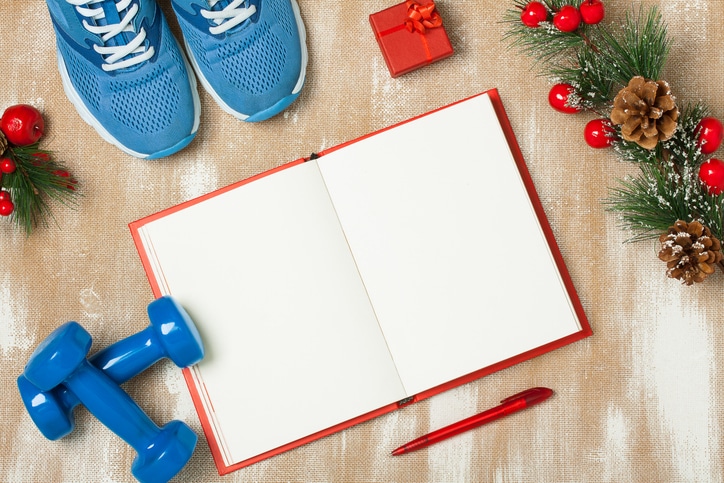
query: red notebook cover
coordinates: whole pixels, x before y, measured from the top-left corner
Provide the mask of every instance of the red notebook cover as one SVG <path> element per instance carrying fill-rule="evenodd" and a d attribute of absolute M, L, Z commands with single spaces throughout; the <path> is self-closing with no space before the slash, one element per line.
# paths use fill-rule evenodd
<path fill-rule="evenodd" d="M 435 119 L 434 113 L 450 114 L 469 101 L 478 102 L 485 97 L 489 98 L 499 127 L 489 126 L 492 131 L 499 129 L 503 137 L 528 202 L 537 224 L 533 231 L 540 230 L 542 243 L 548 251 L 551 267 L 556 273 L 564 299 L 562 303 L 570 309 L 570 319 L 577 325 L 572 330 L 563 329 L 563 335 L 466 372 L 431 387 L 414 381 L 414 377 L 404 381 L 404 368 L 400 369 L 401 385 L 412 389 L 413 393 L 368 409 L 338 422 L 240 459 L 229 447 L 230 439 L 255 438 L 254 434 L 245 434 L 237 429 L 223 427 L 224 418 L 217 414 L 223 404 L 220 400 L 218 387 L 209 389 L 203 371 L 204 360 L 198 367 L 184 369 L 184 374 L 219 473 L 225 474 L 381 415 L 545 353 L 591 335 L 591 329 L 544 212 L 497 91 L 490 90 L 357 139 L 323 151 L 311 157 L 320 161 L 332 159 L 327 165 L 330 186 L 335 181 L 334 168 L 344 161 L 346 154 L 364 145 L 363 141 L 372 138 L 387 138 L 395 145 L 397 133 L 408 128 L 415 129 L 422 123 Z M 285 173 L 292 174 L 302 166 L 316 162 L 299 159 L 287 164 L 131 223 L 130 229 L 155 296 L 169 295 L 180 296 L 179 302 L 187 308 L 199 327 L 203 338 L 215 321 L 198 306 L 192 291 L 176 290 L 184 276 L 177 275 L 189 264 L 188 260 L 170 256 L 163 258 L 165 229 L 160 232 L 163 236 L 153 235 L 156 225 L 196 207 L 209 207 L 210 203 L 219 202 L 231 193 L 241 192 L 259 181 Z M 408 340 L 394 340 L 394 329 L 390 329 L 389 347 L 407 344 Z M 385 302 L 380 300 L 375 308 L 380 318 L 385 318 Z M 344 223 L 345 211 L 344 201 L 339 201 L 336 213 Z M 354 183 L 363 183 L 360 177 L 355 177 L 354 182 L 338 191 L 354 191 Z M 355 250 L 354 230 L 349 228 L 349 245 Z M 266 368 L 240 367 L 239 371 L 262 371 Z M 297 392 L 289 395 L 290 402 L 303 395 Z M 366 255 L 360 250 L 358 257 L 362 265 Z M 455 143 L 466 143 L 469 137 L 456 139 Z M 462 152 L 471 151 L 465 146 L 455 146 Z M 203 285 L 208 281 L 200 277 L 195 283 Z M 220 343 L 210 349 L 210 353 L 218 352 Z M 375 235 L 361 230 L 362 238 Z M 445 144 L 446 138 L 435 138 L 435 142 Z M 525 282 L 528 275 L 523 273 L 518 280 Z M 241 324 L 254 324 L 256 321 L 242 320 Z M 370 297 L 375 297 L 375 290 L 369 288 Z M 335 188 L 329 187 L 331 195 L 335 197 Z M 353 206 L 349 209 L 353 212 L 359 207 Z M 169 238 L 173 241 L 175 235 L 171 232 Z M 253 231 L 244 237 L 254 237 Z M 410 349 L 402 347 L 400 354 Z M 363 159 L 358 165 L 365 167 Z M 363 279 L 367 276 L 361 268 Z"/>

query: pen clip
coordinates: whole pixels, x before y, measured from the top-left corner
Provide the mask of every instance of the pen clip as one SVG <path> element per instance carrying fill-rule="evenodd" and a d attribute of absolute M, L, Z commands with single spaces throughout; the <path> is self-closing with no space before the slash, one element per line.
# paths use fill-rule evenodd
<path fill-rule="evenodd" d="M 508 403 L 516 400 L 523 399 L 527 401 L 540 399 L 542 397 L 544 398 L 550 396 L 553 391 L 547 388 L 539 387 L 534 387 L 521 392 L 506 398 L 501 401 L 502 404 Z"/>

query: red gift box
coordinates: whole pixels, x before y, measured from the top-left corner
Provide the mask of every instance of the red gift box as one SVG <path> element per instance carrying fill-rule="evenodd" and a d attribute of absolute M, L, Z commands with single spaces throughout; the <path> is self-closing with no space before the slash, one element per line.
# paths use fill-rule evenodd
<path fill-rule="evenodd" d="M 442 23 L 442 19 L 436 10 L 434 1 L 416 0 L 408 0 L 402 3 L 370 15 L 370 23 L 392 77 L 396 77 L 441 59 L 448 57 L 453 54 L 453 49 Z"/>

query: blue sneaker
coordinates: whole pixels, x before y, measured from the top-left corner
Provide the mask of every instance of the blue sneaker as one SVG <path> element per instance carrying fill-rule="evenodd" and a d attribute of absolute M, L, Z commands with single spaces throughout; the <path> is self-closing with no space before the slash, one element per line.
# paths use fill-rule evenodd
<path fill-rule="evenodd" d="M 105 139 L 127 153 L 140 158 L 153 159 L 163 157 L 178 151 L 190 143 L 199 128 L 200 104 L 194 75 L 157 4 L 152 0 L 46 0 L 55 30 L 59 69 L 66 95 L 76 108 L 80 116 Z"/>
<path fill-rule="evenodd" d="M 202 85 L 225 111 L 242 120 L 251 122 L 264 120 L 282 111 L 296 99 L 304 84 L 307 61 L 306 34 L 297 3 L 293 0 L 172 0 L 172 6 L 178 18 L 190 60 Z"/>

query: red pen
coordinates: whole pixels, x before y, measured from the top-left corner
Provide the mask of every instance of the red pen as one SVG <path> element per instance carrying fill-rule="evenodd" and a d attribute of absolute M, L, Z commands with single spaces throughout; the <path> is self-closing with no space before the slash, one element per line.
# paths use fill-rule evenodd
<path fill-rule="evenodd" d="M 535 387 L 502 400 L 500 405 L 430 433 L 414 440 L 394 450 L 391 455 L 399 455 L 417 450 L 493 421 L 541 402 L 550 397 L 554 393 L 551 389 L 540 387 Z"/>

